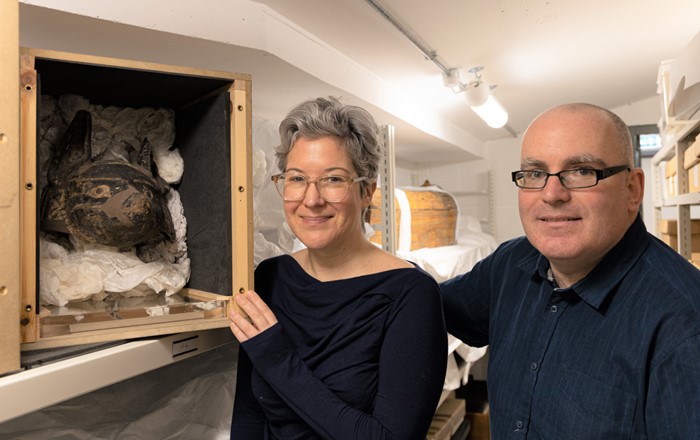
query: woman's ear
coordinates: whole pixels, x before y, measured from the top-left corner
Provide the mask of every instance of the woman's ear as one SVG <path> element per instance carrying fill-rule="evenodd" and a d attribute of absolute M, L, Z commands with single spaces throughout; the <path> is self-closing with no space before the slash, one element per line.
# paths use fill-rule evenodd
<path fill-rule="evenodd" d="M 370 206 L 373 195 L 376 190 L 377 186 L 376 180 L 375 180 L 371 182 L 371 183 L 367 188 L 365 196 L 363 199 L 363 208 L 367 208 Z"/>

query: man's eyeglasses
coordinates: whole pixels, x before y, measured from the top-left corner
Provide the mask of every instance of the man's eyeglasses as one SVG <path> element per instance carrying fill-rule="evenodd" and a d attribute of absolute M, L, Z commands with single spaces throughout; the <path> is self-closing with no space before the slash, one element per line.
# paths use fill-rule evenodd
<path fill-rule="evenodd" d="M 564 170 L 554 173 L 548 173 L 542 170 L 520 170 L 512 172 L 512 180 L 518 188 L 529 189 L 541 189 L 545 187 L 549 177 L 554 176 L 558 177 L 562 185 L 568 189 L 576 189 L 593 187 L 600 181 L 625 170 L 630 171 L 629 167 L 625 165 L 621 165 L 603 169 L 583 168 Z"/>
<path fill-rule="evenodd" d="M 286 201 L 299 201 L 303 199 L 307 190 L 309 184 L 315 183 L 318 191 L 321 198 L 328 202 L 340 202 L 346 197 L 350 186 L 355 183 L 366 180 L 368 177 L 350 177 L 338 175 L 325 175 L 313 179 L 300 174 L 291 174 L 283 173 L 271 176 L 271 179 L 274 183 L 280 196 Z"/>

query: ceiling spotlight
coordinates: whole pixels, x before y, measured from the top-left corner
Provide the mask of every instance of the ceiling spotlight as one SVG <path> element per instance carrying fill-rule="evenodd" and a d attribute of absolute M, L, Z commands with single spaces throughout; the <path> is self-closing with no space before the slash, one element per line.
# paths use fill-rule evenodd
<path fill-rule="evenodd" d="M 492 94 L 489 94 L 486 101 L 482 105 L 476 106 L 471 106 L 471 109 L 480 117 L 492 128 L 501 128 L 508 122 L 508 113 L 496 99 Z"/>
<path fill-rule="evenodd" d="M 469 84 L 469 85 L 464 91 L 464 96 L 466 100 L 470 107 L 477 107 L 483 105 L 487 101 L 490 96 L 490 87 L 484 83 L 475 81 L 475 82 Z"/>
<path fill-rule="evenodd" d="M 443 74 L 443 84 L 451 89 L 455 93 L 464 93 L 464 97 L 471 109 L 480 117 L 492 128 L 501 128 L 508 122 L 508 114 L 502 106 L 495 98 L 491 92 L 493 87 L 484 83 L 481 76 L 481 71 L 485 68 L 482 66 L 477 66 L 468 70 L 474 76 L 473 80 L 467 83 L 463 83 L 457 69 L 452 69 L 446 70 Z"/>
<path fill-rule="evenodd" d="M 484 83 L 481 77 L 481 72 L 484 66 L 478 66 L 470 69 L 469 72 L 474 75 L 474 79 L 467 84 L 460 84 L 462 93 L 464 91 L 464 97 L 471 109 L 480 117 L 492 128 L 501 128 L 508 122 L 508 114 L 502 106 L 495 98 L 491 92 L 492 87 Z M 455 87 L 451 89 L 455 92 Z"/>
<path fill-rule="evenodd" d="M 479 115 L 491 128 L 500 128 L 506 125 L 509 115 L 491 93 L 491 87 L 482 82 L 480 73 L 484 66 L 473 67 L 469 71 L 476 78 L 468 83 L 463 83 L 460 78 L 458 69 L 449 68 L 438 59 L 437 52 L 428 48 L 382 6 L 375 0 L 365 0 L 400 32 L 430 61 L 443 72 L 443 84 L 451 89 L 455 94 L 465 92 L 464 96 L 473 111 Z M 515 136 L 514 132 L 507 126 L 505 128 Z"/>

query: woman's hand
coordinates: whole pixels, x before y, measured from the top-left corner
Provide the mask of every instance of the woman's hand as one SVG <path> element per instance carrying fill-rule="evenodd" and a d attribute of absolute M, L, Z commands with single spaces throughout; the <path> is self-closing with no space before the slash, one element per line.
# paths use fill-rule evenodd
<path fill-rule="evenodd" d="M 254 291 L 250 290 L 243 294 L 236 294 L 233 299 L 239 308 L 248 315 L 247 319 L 232 307 L 229 314 L 231 321 L 230 328 L 235 337 L 242 343 L 250 339 L 276 324 L 277 320 L 273 312 Z"/>

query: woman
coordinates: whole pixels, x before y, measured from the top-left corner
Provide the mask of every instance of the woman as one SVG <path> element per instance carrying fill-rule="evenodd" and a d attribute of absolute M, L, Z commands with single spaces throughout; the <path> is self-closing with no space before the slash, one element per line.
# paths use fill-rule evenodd
<path fill-rule="evenodd" d="M 237 380 L 231 435 L 234 440 L 259 439 L 424 439 L 441 394 L 447 359 L 446 335 L 438 286 L 430 276 L 413 265 L 378 248 L 365 238 L 363 215 L 375 190 L 380 151 L 377 126 L 369 113 L 359 107 L 342 105 L 336 98 L 321 98 L 300 104 L 280 124 L 281 145 L 276 150 L 279 168 L 283 173 L 272 177 L 284 202 L 286 221 L 305 249 L 263 261 L 255 270 L 255 290 L 235 297 L 236 303 L 249 319 L 232 310 L 231 331 L 240 342 Z"/>

